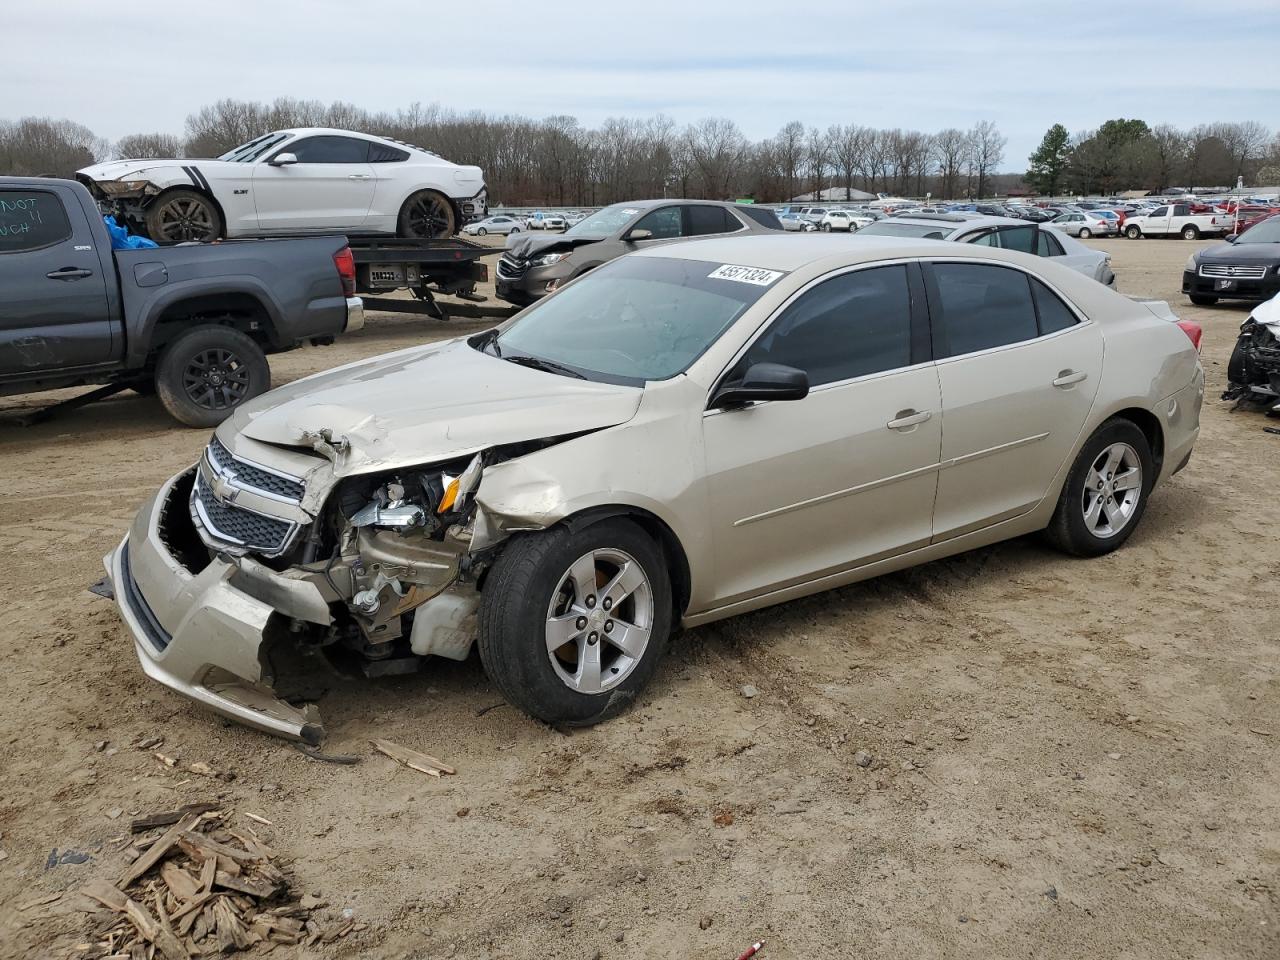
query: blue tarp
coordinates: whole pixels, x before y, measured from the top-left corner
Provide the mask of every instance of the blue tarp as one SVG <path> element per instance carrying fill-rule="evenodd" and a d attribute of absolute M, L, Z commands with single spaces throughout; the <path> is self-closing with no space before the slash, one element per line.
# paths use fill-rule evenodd
<path fill-rule="evenodd" d="M 113 250 L 124 249 L 145 249 L 154 248 L 158 246 L 154 241 L 143 237 L 130 235 L 126 228 L 118 224 L 113 216 L 104 216 L 104 221 L 108 230 Z"/>

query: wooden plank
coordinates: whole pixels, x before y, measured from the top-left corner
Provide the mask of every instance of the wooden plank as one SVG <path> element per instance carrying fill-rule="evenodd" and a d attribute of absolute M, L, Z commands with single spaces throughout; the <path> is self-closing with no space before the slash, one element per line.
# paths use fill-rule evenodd
<path fill-rule="evenodd" d="M 247 948 L 251 942 L 243 925 L 226 900 L 221 898 L 213 905 L 213 913 L 215 921 L 215 932 L 221 952 L 226 953 Z"/>
<path fill-rule="evenodd" d="M 206 835 L 185 829 L 181 838 L 191 844 L 197 846 L 210 853 L 238 861 L 256 861 L 262 859 L 259 854 L 231 846 L 214 840 Z"/>
<path fill-rule="evenodd" d="M 120 888 L 126 888 L 159 862 L 195 821 L 197 816 L 188 815 L 173 826 L 127 869 L 118 882 Z"/>
<path fill-rule="evenodd" d="M 268 899 L 278 891 L 276 885 L 263 881 L 256 881 L 219 871 L 215 875 L 215 886 L 247 894 L 262 900 Z"/>
<path fill-rule="evenodd" d="M 160 868 L 160 876 L 165 885 L 177 900 L 184 901 L 189 901 L 195 898 L 200 891 L 199 882 L 188 872 L 171 860 L 163 862 Z"/>
<path fill-rule="evenodd" d="M 442 774 L 456 774 L 456 769 L 444 763 L 436 758 L 382 739 L 376 739 L 370 741 L 377 751 L 410 768 L 430 775 L 438 777 Z"/>
<path fill-rule="evenodd" d="M 130 824 L 130 832 L 137 833 L 156 828 L 174 824 L 188 815 L 204 813 L 219 809 L 220 805 L 212 802 L 204 802 L 185 805 L 174 810 L 161 812 L 132 820 Z"/>

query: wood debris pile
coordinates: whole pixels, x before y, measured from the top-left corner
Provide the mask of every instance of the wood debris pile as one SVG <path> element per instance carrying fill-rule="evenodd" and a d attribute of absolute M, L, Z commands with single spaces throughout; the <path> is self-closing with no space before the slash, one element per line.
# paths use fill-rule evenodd
<path fill-rule="evenodd" d="M 131 830 L 141 835 L 131 846 L 136 858 L 115 883 L 101 879 L 81 889 L 84 894 L 110 911 L 94 931 L 93 951 L 80 955 L 135 960 L 179 960 L 251 950 L 264 954 L 281 945 L 329 943 L 365 926 L 348 917 L 325 925 L 310 915 L 324 903 L 312 895 L 299 898 L 291 892 L 287 875 L 272 862 L 276 853 L 248 826 L 233 826 L 231 815 L 206 802 L 132 821 Z M 249 817 L 258 823 L 267 823 L 260 817 Z"/>

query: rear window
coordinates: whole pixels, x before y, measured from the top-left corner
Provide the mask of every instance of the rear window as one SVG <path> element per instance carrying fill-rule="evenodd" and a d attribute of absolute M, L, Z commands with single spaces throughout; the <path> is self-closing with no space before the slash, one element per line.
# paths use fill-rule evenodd
<path fill-rule="evenodd" d="M 779 216 L 771 209 L 742 204 L 737 210 L 763 227 L 777 230 L 782 228 Z M 788 214 L 789 217 L 794 217 L 794 214 Z"/>
<path fill-rule="evenodd" d="M 407 160 L 409 156 L 408 152 L 388 145 L 370 141 L 368 152 L 368 161 L 375 163 L 400 162 Z"/>
<path fill-rule="evenodd" d="M 1038 321 L 1027 276 L 1013 269 L 979 264 L 938 263 L 933 266 L 941 307 L 941 326 L 944 337 L 942 356 L 957 356 L 1033 339 L 1038 336 Z"/>
<path fill-rule="evenodd" d="M 869 224 L 858 231 L 858 236 L 884 236 L 925 239 L 934 239 L 941 240 L 945 239 L 950 228 L 931 225 L 907 223 L 897 221 L 885 220 Z"/>
<path fill-rule="evenodd" d="M 695 236 L 725 233 L 740 229 L 741 225 L 722 208 L 717 206 L 690 205 L 687 209 L 689 221 L 689 235 Z"/>
<path fill-rule="evenodd" d="M 61 200 L 51 192 L 36 190 L 0 190 L 0 253 L 20 252 L 50 246 L 71 237 L 71 227 Z"/>

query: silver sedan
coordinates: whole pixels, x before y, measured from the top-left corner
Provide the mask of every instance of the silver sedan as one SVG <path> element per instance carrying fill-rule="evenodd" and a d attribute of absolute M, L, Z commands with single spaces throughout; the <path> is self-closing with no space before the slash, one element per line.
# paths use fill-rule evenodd
<path fill-rule="evenodd" d="M 1189 329 L 1051 260 L 985 246 L 883 238 L 758 235 L 693 241 L 644 249 L 588 272 L 494 330 L 361 361 L 293 383 L 242 407 L 221 425 L 201 460 L 174 477 L 148 502 L 107 564 L 120 612 L 147 675 L 223 714 L 285 736 L 319 739 L 318 718 L 271 692 L 264 664 L 287 663 L 290 646 L 364 659 L 372 672 L 412 669 L 433 656 L 463 660 L 475 644 L 490 678 L 509 701 L 541 720 L 586 725 L 620 712 L 651 680 L 676 625 L 699 625 L 1037 531 L 1071 555 L 1097 556 L 1119 548 L 1134 533 L 1153 494 L 1188 462 L 1198 435 L 1205 376 Z M 1112 577 L 1113 566 L 1073 574 Z"/>
<path fill-rule="evenodd" d="M 523 220 L 504 215 L 492 215 L 482 220 L 467 224 L 463 229 L 463 234 L 483 236 L 488 234 L 505 235 L 520 233 L 525 228 Z"/>

